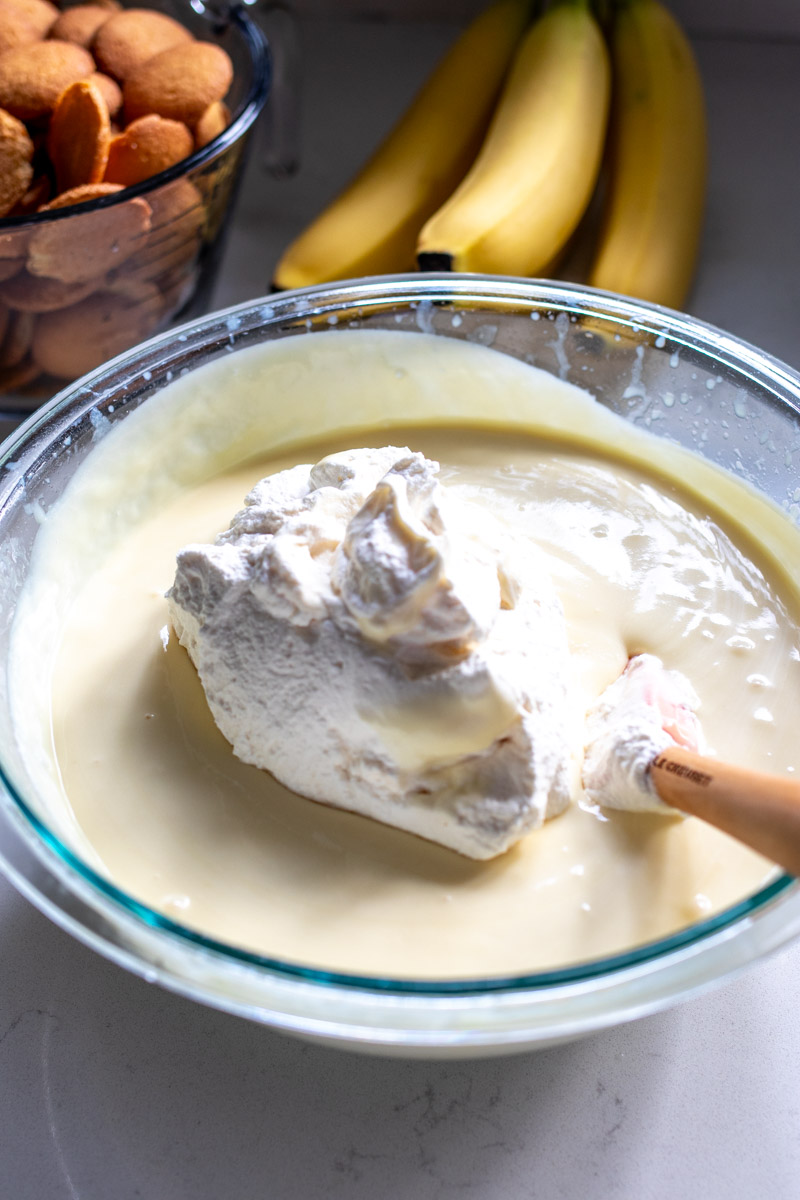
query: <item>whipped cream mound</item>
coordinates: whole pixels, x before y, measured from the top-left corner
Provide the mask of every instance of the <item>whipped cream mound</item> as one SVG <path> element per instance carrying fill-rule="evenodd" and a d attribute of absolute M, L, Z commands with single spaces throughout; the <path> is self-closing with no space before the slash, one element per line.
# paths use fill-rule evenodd
<path fill-rule="evenodd" d="M 680 672 L 666 669 L 660 659 L 651 654 L 640 654 L 630 659 L 625 669 L 615 681 L 607 687 L 586 715 L 586 745 L 582 775 L 585 794 L 593 804 L 637 812 L 656 812 L 674 816 L 678 811 L 661 801 L 654 788 L 650 768 L 657 755 L 677 744 L 702 753 L 705 748 L 703 734 L 696 715 L 699 699 L 688 679 Z"/>
<path fill-rule="evenodd" d="M 265 478 L 255 486 L 229 528 L 211 545 L 189 545 L 178 554 L 175 582 L 168 595 L 172 625 L 195 664 L 215 721 L 240 759 L 272 773 L 282 784 L 307 797 L 354 811 L 430 839 L 476 859 L 495 857 L 569 803 L 569 654 L 562 609 L 544 567 L 527 542 L 518 544 L 511 526 L 477 502 L 457 497 L 437 480 L 438 465 L 404 447 L 348 450 Z"/>

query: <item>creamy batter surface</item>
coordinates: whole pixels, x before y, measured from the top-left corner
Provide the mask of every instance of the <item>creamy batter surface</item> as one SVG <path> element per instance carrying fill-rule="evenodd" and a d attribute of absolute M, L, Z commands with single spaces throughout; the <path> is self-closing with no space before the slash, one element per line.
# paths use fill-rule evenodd
<path fill-rule="evenodd" d="M 650 651 L 687 675 L 702 699 L 701 718 L 708 743 L 720 757 L 783 773 L 800 769 L 794 714 L 800 706 L 800 677 L 795 598 L 779 567 L 759 548 L 759 504 L 742 486 L 727 494 L 725 519 L 643 456 L 569 439 L 484 428 L 396 427 L 355 435 L 352 431 L 235 467 L 179 492 L 124 533 L 75 593 L 59 640 L 52 678 L 52 739 L 62 793 L 100 868 L 131 895 L 190 928 L 262 954 L 323 968 L 396 978 L 481 977 L 545 969 L 613 953 L 670 933 L 734 902 L 756 889 L 773 870 L 763 859 L 697 820 L 594 810 L 580 800 L 581 714 L 635 652 Z M 497 860 L 475 862 L 398 830 L 292 795 L 264 772 L 237 761 L 210 716 L 195 670 L 168 625 L 165 593 L 173 580 L 176 551 L 186 543 L 213 540 L 261 476 L 348 446 L 409 445 L 442 463 L 442 482 L 497 511 L 543 551 L 565 608 L 574 672 L 574 803 Z M 684 451 L 674 474 L 687 479 Z M 741 512 L 733 512 L 729 495 L 740 497 Z"/>

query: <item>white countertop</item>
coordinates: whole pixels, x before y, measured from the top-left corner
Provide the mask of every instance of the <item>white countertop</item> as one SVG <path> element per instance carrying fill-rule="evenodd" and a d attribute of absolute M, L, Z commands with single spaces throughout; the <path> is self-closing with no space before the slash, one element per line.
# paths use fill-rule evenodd
<path fill-rule="evenodd" d="M 664 1013 L 574 1044 L 514 1058 L 462 1063 L 429 1063 L 374 1059 L 308 1046 L 167 994 L 108 963 L 54 927 L 0 879 L 0 1198 L 10 1200 L 309 1200 L 327 1196 L 373 1200 L 546 1200 L 621 1197 L 625 1200 L 790 1200 L 800 1195 L 800 945 L 712 993 Z M 796 202 L 800 191 L 800 43 L 716 38 L 697 41 L 710 109 L 712 163 L 707 235 L 691 311 L 799 366 L 800 257 Z M 304 31 L 304 170 L 290 182 L 272 182 L 252 159 L 215 298 L 223 306 L 264 292 L 278 251 L 350 173 L 400 108 L 453 33 L 448 25 L 316 22 Z"/>

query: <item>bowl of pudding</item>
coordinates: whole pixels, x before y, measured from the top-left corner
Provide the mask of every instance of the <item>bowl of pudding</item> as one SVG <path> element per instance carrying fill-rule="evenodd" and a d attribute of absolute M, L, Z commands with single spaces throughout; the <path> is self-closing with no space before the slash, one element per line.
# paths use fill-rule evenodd
<path fill-rule="evenodd" d="M 169 989 L 302 1037 L 379 1053 L 431 1056 L 509 1053 L 566 1040 L 664 1008 L 739 971 L 800 932 L 800 896 L 796 882 L 750 850 L 694 818 L 598 808 L 581 791 L 584 713 L 634 654 L 653 653 L 692 681 L 708 746 L 719 758 L 790 775 L 800 769 L 793 719 L 800 697 L 800 538 L 792 454 L 800 433 L 800 377 L 759 350 L 686 316 L 576 286 L 486 277 L 431 275 L 354 281 L 280 295 L 211 315 L 118 357 L 57 396 L 5 443 L 0 497 L 3 669 L 0 852 L 5 873 L 44 912 L 103 954 Z"/>

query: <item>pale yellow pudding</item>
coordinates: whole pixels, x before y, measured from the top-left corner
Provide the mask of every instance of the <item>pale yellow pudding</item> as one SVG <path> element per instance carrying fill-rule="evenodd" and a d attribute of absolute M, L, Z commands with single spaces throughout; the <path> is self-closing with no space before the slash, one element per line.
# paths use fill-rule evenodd
<path fill-rule="evenodd" d="M 580 715 L 635 651 L 650 650 L 692 679 L 708 743 L 719 756 L 782 773 L 800 767 L 794 717 L 800 696 L 796 593 L 780 564 L 798 551 L 798 535 L 786 519 L 748 489 L 687 453 L 629 429 L 577 390 L 491 350 L 421 335 L 336 331 L 239 352 L 178 381 L 100 441 L 42 528 L 31 579 L 18 616 L 12 678 L 18 687 L 19 734 L 41 779 L 47 815 L 76 848 L 132 896 L 191 928 L 272 957 L 341 971 L 400 978 L 461 978 L 515 974 L 601 957 L 685 927 L 755 890 L 773 870 L 763 859 L 695 820 L 592 810 L 580 803 Z M 571 655 L 574 733 L 573 804 L 498 859 L 479 863 L 395 829 L 294 796 L 264 772 L 239 762 L 213 723 L 195 669 L 169 629 L 164 594 L 173 580 L 176 552 L 188 542 L 213 540 L 258 478 L 339 448 L 389 443 L 409 446 L 442 463 L 442 478 L 454 491 L 498 513 L 543 553 L 565 612 Z"/>

